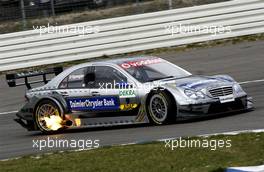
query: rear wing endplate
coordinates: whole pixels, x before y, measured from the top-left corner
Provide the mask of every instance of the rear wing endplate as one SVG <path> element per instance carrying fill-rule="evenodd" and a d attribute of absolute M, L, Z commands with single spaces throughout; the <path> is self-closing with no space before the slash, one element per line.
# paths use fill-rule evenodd
<path fill-rule="evenodd" d="M 55 68 L 50 68 L 45 70 L 39 71 L 33 71 L 18 73 L 14 73 L 6 74 L 6 80 L 10 88 L 11 87 L 15 87 L 25 85 L 28 89 L 32 89 L 31 84 L 42 83 L 48 84 L 47 83 L 50 81 L 47 79 L 47 75 L 50 74 L 55 74 L 56 76 L 62 72 L 63 71 L 63 67 L 53 67 Z M 29 81 L 29 78 L 33 77 L 37 77 L 35 76 L 42 76 L 42 78 L 41 80 Z M 15 81 L 18 79 L 24 79 L 24 82 L 18 83 Z"/>

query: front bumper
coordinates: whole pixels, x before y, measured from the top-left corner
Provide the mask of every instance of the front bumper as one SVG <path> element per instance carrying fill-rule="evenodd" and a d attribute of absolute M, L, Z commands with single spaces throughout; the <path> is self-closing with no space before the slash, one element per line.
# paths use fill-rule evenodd
<path fill-rule="evenodd" d="M 36 131 L 37 129 L 36 125 L 35 125 L 34 121 L 28 121 L 24 120 L 21 118 L 17 118 L 13 120 L 18 123 L 23 127 L 27 129 L 29 131 Z"/>
<path fill-rule="evenodd" d="M 178 107 L 178 112 L 177 117 L 180 118 L 188 118 L 199 117 L 215 115 L 228 113 L 241 111 L 253 109 L 252 97 L 251 99 L 251 97 L 243 96 L 245 97 L 236 98 L 235 101 L 226 103 L 220 103 L 220 101 L 211 102 L 198 104 L 183 105 Z"/>

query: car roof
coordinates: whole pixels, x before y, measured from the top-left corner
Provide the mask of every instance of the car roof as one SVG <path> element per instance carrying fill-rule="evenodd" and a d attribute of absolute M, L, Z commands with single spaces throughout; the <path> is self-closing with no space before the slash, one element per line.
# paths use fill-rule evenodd
<path fill-rule="evenodd" d="M 107 61 L 105 61 L 109 63 L 120 64 L 130 61 L 136 61 L 140 60 L 153 59 L 158 57 L 150 56 L 143 55 L 141 56 L 136 56 L 128 57 L 124 58 L 126 57 L 121 58 L 113 59 Z"/>
<path fill-rule="evenodd" d="M 141 56 L 135 56 L 125 57 L 113 59 L 103 59 L 96 61 L 84 63 L 77 65 L 73 66 L 73 68 L 78 68 L 87 66 L 92 65 L 102 64 L 103 65 L 109 64 L 107 65 L 112 64 L 117 65 L 127 62 L 132 61 L 136 61 L 150 59 L 154 59 L 158 57 L 153 56 L 149 56 L 143 55 Z"/>
<path fill-rule="evenodd" d="M 105 60 L 100 60 L 92 62 L 83 63 L 81 64 L 75 65 L 69 68 L 64 71 L 59 75 L 52 79 L 46 86 L 52 86 L 50 87 L 56 86 L 60 83 L 62 79 L 64 79 L 67 75 L 75 70 L 85 67 L 93 65 L 106 65 L 115 66 L 119 66 L 119 64 L 120 64 L 132 61 L 137 61 L 149 59 L 154 59 L 158 57 L 150 56 L 143 55 L 141 56 L 136 56 L 113 59 Z"/>

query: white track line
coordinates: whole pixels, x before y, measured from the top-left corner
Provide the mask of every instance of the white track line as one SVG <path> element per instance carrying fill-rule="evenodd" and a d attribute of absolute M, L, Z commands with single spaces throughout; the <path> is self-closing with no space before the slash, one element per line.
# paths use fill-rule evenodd
<path fill-rule="evenodd" d="M 244 84 L 255 83 L 264 82 L 264 79 L 259 79 L 261 80 L 257 80 L 249 81 L 239 82 L 239 84 Z"/>
<path fill-rule="evenodd" d="M 17 113 L 19 111 L 12 111 L 8 112 L 1 112 L 0 115 L 8 114 Z"/>
<path fill-rule="evenodd" d="M 209 134 L 197 135 L 201 137 L 206 137 L 220 135 L 236 135 L 246 133 L 260 133 L 264 132 L 264 129 L 255 129 L 251 130 L 241 130 L 235 131 L 225 132 L 219 133 Z"/>
<path fill-rule="evenodd" d="M 249 81 L 239 82 L 239 84 L 244 85 L 242 84 L 246 84 L 255 83 L 264 82 L 264 79 L 259 79 L 261 80 L 255 80 Z M 12 111 L 8 112 L 0 112 L 0 115 L 9 114 L 16 113 L 19 111 Z"/>

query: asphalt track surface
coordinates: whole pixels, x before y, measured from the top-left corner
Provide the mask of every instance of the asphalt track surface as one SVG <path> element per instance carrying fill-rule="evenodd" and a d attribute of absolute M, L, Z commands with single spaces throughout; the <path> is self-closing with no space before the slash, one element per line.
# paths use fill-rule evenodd
<path fill-rule="evenodd" d="M 264 129 L 264 82 L 250 82 L 242 86 L 250 96 L 254 97 L 255 111 L 251 112 L 203 120 L 180 122 L 172 125 L 162 126 L 150 126 L 146 125 L 89 129 L 84 129 L 69 131 L 65 133 L 49 136 L 40 134 L 39 132 L 29 132 L 24 129 L 13 121 L 15 114 L 11 112 L 18 110 L 24 104 L 24 87 L 14 88 L 8 88 L 3 76 L 1 76 L 0 87 L 0 159 L 10 158 L 25 155 L 42 153 L 44 152 L 57 150 L 59 149 L 46 149 L 40 152 L 37 148 L 32 148 L 33 144 L 33 140 L 47 139 L 47 137 L 61 139 L 99 139 L 101 146 L 107 145 L 124 144 L 136 142 L 141 142 L 167 138 L 174 138 L 182 136 L 192 136 L 197 135 L 232 131 L 258 129 Z M 160 56 L 186 69 L 194 74 L 204 74 L 208 75 L 221 74 L 228 74 L 235 78 L 239 82 L 258 80 L 264 79 L 264 41 L 253 42 L 209 48 L 206 48 L 177 53 L 167 53 Z M 3 112 L 9 112 L 11 113 L 1 113 Z"/>

